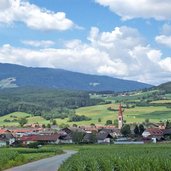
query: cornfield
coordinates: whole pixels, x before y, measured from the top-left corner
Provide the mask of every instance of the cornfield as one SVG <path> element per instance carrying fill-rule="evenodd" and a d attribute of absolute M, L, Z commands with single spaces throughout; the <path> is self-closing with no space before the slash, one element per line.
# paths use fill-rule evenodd
<path fill-rule="evenodd" d="M 7 168 L 11 167 L 15 165 L 19 165 L 23 163 L 24 159 L 24 156 L 20 155 L 16 150 L 4 149 L 0 149 L 0 171 L 6 168 Z"/>
<path fill-rule="evenodd" d="M 63 164 L 60 168 L 59 171 L 171 171 L 171 145 L 138 145 L 140 146 L 134 145 L 125 146 L 123 145 L 116 145 L 114 146 L 103 146 L 96 148 L 97 147 L 91 148 L 81 149 L 79 152 L 70 158 L 65 162 Z"/>
<path fill-rule="evenodd" d="M 11 167 L 20 165 L 31 161 L 40 159 L 45 156 L 52 156 L 54 155 L 63 153 L 63 151 L 57 147 L 53 147 L 47 146 L 48 147 L 43 147 L 39 149 L 23 148 L 0 148 L 0 171 Z"/>

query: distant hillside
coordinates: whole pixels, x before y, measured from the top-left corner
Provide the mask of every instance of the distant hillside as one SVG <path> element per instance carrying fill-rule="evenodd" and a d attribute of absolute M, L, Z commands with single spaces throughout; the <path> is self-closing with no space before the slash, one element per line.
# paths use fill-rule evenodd
<path fill-rule="evenodd" d="M 167 83 L 162 84 L 158 86 L 159 89 L 164 90 L 168 93 L 171 93 L 171 82 L 167 82 Z"/>
<path fill-rule="evenodd" d="M 32 86 L 41 87 L 54 88 L 67 89 L 76 90 L 97 91 L 117 91 L 115 92 L 124 91 L 128 91 L 140 89 L 147 88 L 151 87 L 151 85 L 134 81 L 125 80 L 104 76 L 91 75 L 74 72 L 64 70 L 60 69 L 40 68 L 37 68 L 27 67 L 11 64 L 0 64 L 0 88 L 8 88 L 15 87 Z"/>

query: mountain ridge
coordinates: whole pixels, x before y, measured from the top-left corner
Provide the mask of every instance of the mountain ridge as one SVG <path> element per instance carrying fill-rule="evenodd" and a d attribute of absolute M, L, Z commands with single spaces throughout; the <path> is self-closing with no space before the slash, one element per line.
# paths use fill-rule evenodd
<path fill-rule="evenodd" d="M 28 86 L 45 87 L 50 88 L 67 89 L 76 90 L 97 91 L 117 91 L 115 92 L 124 91 L 129 91 L 147 88 L 149 88 L 153 86 L 151 85 L 135 81 L 119 79 L 120 78 L 115 78 L 107 76 L 103 76 L 87 74 L 77 72 L 69 71 L 62 69 L 47 68 L 43 67 L 42 68 L 34 67 L 27 67 L 20 65 L 4 63 L 0 63 L 0 86 L 2 89 L 1 82 L 5 82 L 7 86 L 8 85 L 9 85 L 7 81 L 11 81 L 12 84 L 18 86 L 16 87 Z"/>

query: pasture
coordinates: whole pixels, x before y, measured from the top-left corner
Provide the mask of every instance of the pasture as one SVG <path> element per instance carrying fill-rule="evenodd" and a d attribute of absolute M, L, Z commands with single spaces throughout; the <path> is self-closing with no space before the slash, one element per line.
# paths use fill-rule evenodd
<path fill-rule="evenodd" d="M 149 105 L 145 106 L 136 106 L 132 108 L 124 108 L 124 119 L 128 123 L 139 122 L 144 122 L 145 119 L 148 119 L 152 122 L 158 122 L 167 120 L 171 120 L 171 108 L 166 106 L 171 104 L 171 94 L 168 94 L 162 95 L 163 100 L 152 99 L 153 95 L 157 92 L 155 89 L 154 91 L 142 92 L 135 92 L 131 94 L 131 93 L 127 95 L 120 95 L 118 96 L 109 94 L 105 95 L 101 95 L 95 94 L 91 95 L 91 98 L 100 98 L 106 101 L 110 101 L 113 103 L 109 104 L 104 104 L 79 108 L 75 110 L 76 114 L 79 115 L 84 115 L 92 119 L 88 121 L 70 122 L 68 122 L 69 118 L 61 119 L 55 119 L 58 125 L 65 124 L 71 125 L 75 124 L 80 125 L 91 125 L 89 124 L 104 125 L 108 119 L 113 121 L 118 118 L 117 117 L 118 112 L 117 111 L 119 103 L 119 101 L 122 101 L 122 104 L 139 102 L 143 99 L 147 100 L 151 99 Z M 26 113 L 22 112 L 14 112 L 16 113 L 12 113 L 5 116 L 0 117 L 0 126 L 19 126 L 19 123 L 15 120 L 24 117 L 28 118 L 27 119 L 29 124 L 37 123 L 46 125 L 50 123 L 50 120 L 47 120 L 40 116 L 34 116 L 31 114 Z M 108 110 L 108 108 L 110 108 L 114 109 L 114 111 Z"/>
<path fill-rule="evenodd" d="M 124 115 L 124 121 L 125 119 L 127 123 L 138 122 L 143 122 L 146 118 L 150 119 L 150 121 L 155 122 L 163 121 L 164 120 L 171 119 L 171 108 L 168 108 L 164 106 L 148 106 L 144 107 L 138 107 L 126 109 L 125 108 L 123 113 Z M 105 124 L 106 120 L 112 120 L 117 119 L 117 116 L 118 112 L 116 111 L 110 111 L 106 109 L 109 107 L 113 107 L 111 108 L 117 109 L 118 108 L 118 104 L 110 104 L 106 105 L 100 105 L 88 107 L 79 108 L 77 111 L 77 114 L 80 115 L 84 115 L 89 117 L 93 119 L 92 120 L 87 122 L 92 123 L 94 123 L 100 124 L 100 123 L 98 123 L 98 118 L 101 118 L 101 125 L 102 124 Z M 86 123 L 85 121 L 84 123 Z"/>
<path fill-rule="evenodd" d="M 88 121 L 72 122 L 68 122 L 68 118 L 62 119 L 56 119 L 58 125 L 63 124 L 61 123 L 70 125 L 74 124 L 81 125 L 89 125 L 92 123 L 99 125 L 104 125 L 108 119 L 113 121 L 118 118 L 117 117 L 118 112 L 116 111 L 111 111 L 106 108 L 110 107 L 113 109 L 118 109 L 118 104 L 107 104 L 105 105 L 100 105 L 85 107 L 80 108 L 76 110 L 76 114 L 79 115 L 84 115 L 91 118 L 92 119 Z M 145 119 L 149 119 L 152 122 L 156 122 L 168 120 L 171 120 L 171 108 L 168 108 L 164 106 L 147 106 L 143 107 L 138 107 L 126 109 L 125 107 L 123 114 L 124 114 L 124 119 L 127 123 L 138 122 L 144 122 Z M 6 122 L 4 121 L 5 119 L 9 120 L 13 120 L 12 116 L 20 118 L 21 117 L 27 117 L 28 123 L 28 124 L 35 123 L 43 124 L 47 125 L 51 121 L 45 119 L 40 116 L 33 116 L 30 114 L 18 112 L 17 112 L 1 117 L 0 118 L 0 126 L 19 126 L 19 122 Z M 101 120 L 101 122 L 98 122 L 99 117 Z"/>

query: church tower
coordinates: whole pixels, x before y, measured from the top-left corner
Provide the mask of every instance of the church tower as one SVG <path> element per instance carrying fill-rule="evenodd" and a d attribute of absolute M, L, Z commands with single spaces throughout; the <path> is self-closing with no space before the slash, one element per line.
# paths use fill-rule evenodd
<path fill-rule="evenodd" d="M 122 107 L 120 103 L 118 111 L 118 128 L 121 129 L 123 125 L 123 116 Z"/>

